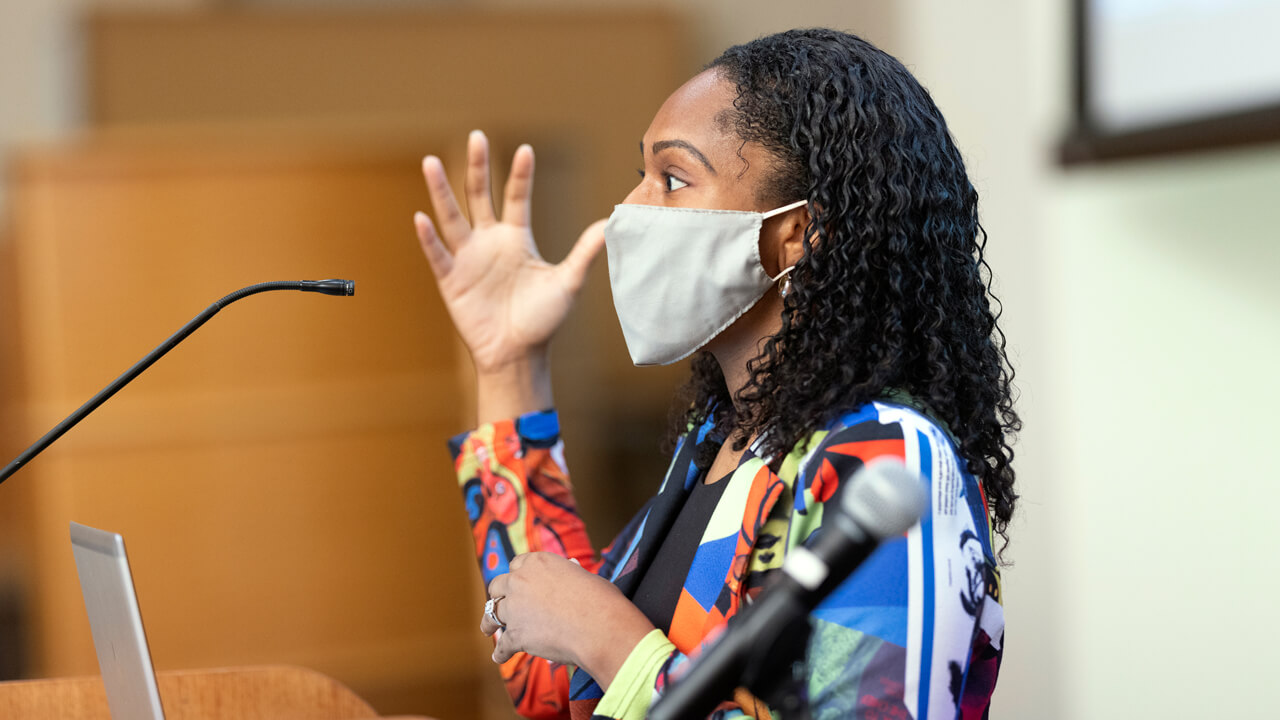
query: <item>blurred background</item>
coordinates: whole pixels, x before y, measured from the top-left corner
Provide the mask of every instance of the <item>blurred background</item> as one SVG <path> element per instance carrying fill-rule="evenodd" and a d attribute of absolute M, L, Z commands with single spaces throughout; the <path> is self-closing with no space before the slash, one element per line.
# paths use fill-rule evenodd
<path fill-rule="evenodd" d="M 1274 92 L 1274 53 L 1245 52 L 1267 12 L 1262 0 L 1090 3 L 1120 9 L 1121 31 L 1095 33 L 1094 116 L 1083 116 L 1070 1 L 905 0 L 533 2 L 421 1 L 10 0 L 0 5 L 0 443 L 5 462 L 213 300 L 256 281 L 348 276 L 358 282 L 354 299 L 275 293 L 242 301 L 221 315 L 0 489 L 0 670 L 6 678 L 94 674 L 97 668 L 66 534 L 70 519 L 125 534 L 157 669 L 295 662 L 336 676 L 385 713 L 414 711 L 451 719 L 510 716 L 475 624 L 482 598 L 444 440 L 472 422 L 466 364 L 415 243 L 410 214 L 427 206 L 418 161 L 433 152 L 458 169 L 468 129 L 482 126 L 494 141 L 498 178 L 519 142 L 538 149 L 535 231 L 544 255 L 558 260 L 587 223 L 606 214 L 634 183 L 636 142 L 665 96 L 728 45 L 788 27 L 826 25 L 859 33 L 900 58 L 927 86 L 947 117 L 977 185 L 1025 426 L 1016 449 L 1022 500 L 1006 556 L 1006 647 L 993 718 L 1258 716 L 1279 658 L 1280 632 L 1269 620 L 1280 571 L 1270 549 L 1278 542 L 1274 358 L 1280 355 L 1279 143 L 1209 142 L 1197 153 L 1158 141 L 1131 157 L 1106 137 L 1158 122 L 1180 92 L 1121 69 L 1125 53 L 1195 79 L 1213 111 L 1237 109 L 1250 86 L 1216 82 L 1223 67 Z M 596 543 L 605 544 L 659 482 L 667 402 L 684 369 L 633 369 L 618 331 L 602 261 L 554 348 L 556 390 L 579 498 Z M 1182 40 L 1169 63 L 1140 43 L 1158 32 Z"/>

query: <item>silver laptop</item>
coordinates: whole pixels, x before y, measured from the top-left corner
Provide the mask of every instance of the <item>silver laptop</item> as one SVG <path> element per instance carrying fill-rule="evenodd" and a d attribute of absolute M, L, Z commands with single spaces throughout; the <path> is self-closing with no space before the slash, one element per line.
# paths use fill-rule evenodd
<path fill-rule="evenodd" d="M 71 522 L 70 533 L 78 572 L 111 715 L 114 720 L 163 720 L 164 716 L 122 535 Z"/>

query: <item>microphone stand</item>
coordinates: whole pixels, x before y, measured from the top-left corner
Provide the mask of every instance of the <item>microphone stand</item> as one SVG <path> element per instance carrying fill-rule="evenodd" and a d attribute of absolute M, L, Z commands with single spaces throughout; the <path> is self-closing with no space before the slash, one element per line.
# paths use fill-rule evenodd
<path fill-rule="evenodd" d="M 354 296 L 354 282 L 349 280 L 331 279 L 318 281 L 283 281 L 255 284 L 233 292 L 216 301 L 162 343 L 24 451 L 0 472 L 0 484 L 64 434 L 206 322 L 227 305 L 250 295 L 273 290 L 295 290 L 341 296 Z"/>
<path fill-rule="evenodd" d="M 741 622 L 729 623 L 719 643 L 734 633 L 753 639 L 748 654 L 736 656 L 720 653 L 708 653 L 705 658 L 698 658 L 684 675 L 669 687 L 647 716 L 652 720 L 681 720 L 687 718 L 704 718 L 722 701 L 728 699 L 724 680 L 734 680 L 728 687 L 743 686 L 784 718 L 802 720 L 810 718 L 807 694 L 807 671 L 804 658 L 811 631 L 807 610 L 797 601 L 782 605 L 769 605 L 766 613 L 742 613 Z"/>
<path fill-rule="evenodd" d="M 807 614 L 802 611 L 789 621 L 779 626 L 775 634 L 768 638 L 768 642 L 757 646 L 749 657 L 742 675 L 744 685 L 779 715 L 790 720 L 811 720 L 808 693 L 808 670 L 806 651 L 813 630 Z"/>

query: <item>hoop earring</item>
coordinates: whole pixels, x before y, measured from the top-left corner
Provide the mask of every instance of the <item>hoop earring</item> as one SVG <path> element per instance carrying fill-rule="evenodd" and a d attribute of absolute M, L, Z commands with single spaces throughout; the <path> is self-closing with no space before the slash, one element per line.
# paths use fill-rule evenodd
<path fill-rule="evenodd" d="M 790 292 L 792 287 L 792 284 L 790 276 L 790 271 L 788 271 L 782 280 L 779 286 L 779 294 L 781 298 L 785 299 Z"/>

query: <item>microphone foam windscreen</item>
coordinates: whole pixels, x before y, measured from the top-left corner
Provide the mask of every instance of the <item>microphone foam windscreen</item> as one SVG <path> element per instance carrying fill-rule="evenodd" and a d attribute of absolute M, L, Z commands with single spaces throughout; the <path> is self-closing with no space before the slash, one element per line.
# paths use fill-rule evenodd
<path fill-rule="evenodd" d="M 928 500 L 925 481 L 896 458 L 878 458 L 868 463 L 854 474 L 851 485 L 844 498 L 845 510 L 866 533 L 878 539 L 884 539 L 902 534 L 917 522 L 927 507 Z"/>

